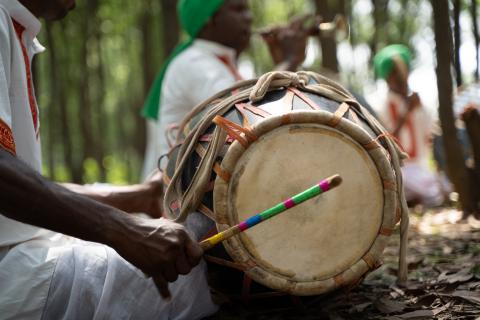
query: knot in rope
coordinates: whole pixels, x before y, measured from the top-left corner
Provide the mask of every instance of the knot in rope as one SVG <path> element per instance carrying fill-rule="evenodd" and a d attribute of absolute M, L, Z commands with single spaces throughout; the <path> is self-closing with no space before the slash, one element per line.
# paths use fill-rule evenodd
<path fill-rule="evenodd" d="M 249 97 L 252 102 L 256 102 L 262 100 L 269 89 L 284 87 L 305 87 L 309 81 L 309 77 L 307 73 L 301 72 L 296 73 L 292 72 L 284 71 L 273 71 L 275 72 L 270 72 L 260 77 L 254 87 L 253 87 Z"/>

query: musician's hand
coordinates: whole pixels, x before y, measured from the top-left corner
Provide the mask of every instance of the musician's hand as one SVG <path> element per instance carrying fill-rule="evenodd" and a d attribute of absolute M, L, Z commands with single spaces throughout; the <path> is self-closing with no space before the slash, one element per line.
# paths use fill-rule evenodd
<path fill-rule="evenodd" d="M 292 71 L 296 70 L 299 65 L 304 61 L 306 54 L 306 48 L 308 36 L 312 33 L 311 27 L 305 27 L 304 22 L 309 16 L 304 15 L 294 18 L 287 26 L 279 26 L 268 30 L 262 33 L 261 34 L 268 47 L 273 60 L 277 66 L 282 65 L 280 69 L 284 69 Z"/>
<path fill-rule="evenodd" d="M 184 275 L 190 272 L 199 262 L 203 253 L 199 245 L 190 238 L 183 226 L 163 218 L 157 219 L 144 219 L 136 217 L 131 217 L 129 225 L 124 231 L 119 234 L 115 232 L 116 235 L 113 240 L 112 247 L 116 249 L 118 253 L 131 263 L 153 279 L 161 295 L 165 298 L 171 297 L 168 288 L 168 282 L 174 282 L 180 274 Z"/>
<path fill-rule="evenodd" d="M 407 97 L 408 108 L 413 110 L 413 109 L 421 107 L 421 103 L 420 98 L 417 92 L 413 92 L 412 94 Z"/>

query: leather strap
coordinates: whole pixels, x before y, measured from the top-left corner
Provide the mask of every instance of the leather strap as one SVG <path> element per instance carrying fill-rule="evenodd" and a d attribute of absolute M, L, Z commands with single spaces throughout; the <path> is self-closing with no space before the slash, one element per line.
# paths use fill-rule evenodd
<path fill-rule="evenodd" d="M 243 127 L 227 119 L 217 115 L 213 120 L 214 123 L 221 128 L 226 131 L 228 135 L 238 141 L 244 148 L 248 148 L 249 144 L 257 140 L 257 136 L 248 128 Z"/>
<path fill-rule="evenodd" d="M 348 110 L 349 112 L 350 106 L 346 103 L 342 103 L 337 109 L 334 113 L 332 119 L 328 124 L 333 127 L 336 127 L 346 113 Z"/>
<path fill-rule="evenodd" d="M 292 87 L 288 87 L 290 88 L 286 89 L 293 92 L 306 103 L 314 110 L 321 110 L 315 102 L 298 89 Z"/>

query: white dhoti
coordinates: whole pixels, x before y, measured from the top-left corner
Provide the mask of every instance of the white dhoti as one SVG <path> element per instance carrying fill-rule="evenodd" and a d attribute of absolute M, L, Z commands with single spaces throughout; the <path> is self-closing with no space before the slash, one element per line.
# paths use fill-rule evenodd
<path fill-rule="evenodd" d="M 414 200 L 418 200 L 423 204 L 429 207 L 439 206 L 444 203 L 445 198 L 446 188 L 448 188 L 436 173 L 432 172 L 428 168 L 417 163 L 407 163 L 401 168 L 402 171 L 405 194 L 407 201 Z"/>
<path fill-rule="evenodd" d="M 177 281 L 169 285 L 172 296 L 169 301 L 162 299 L 152 280 L 146 278 L 142 272 L 127 262 L 112 249 L 106 246 L 59 235 L 59 240 L 31 240 L 2 252 L 4 256 L 0 256 L 0 319 L 160 319 L 199 319 L 212 314 L 217 310 L 217 306 L 212 302 L 206 278 L 204 261 L 187 275 L 179 277 Z"/>

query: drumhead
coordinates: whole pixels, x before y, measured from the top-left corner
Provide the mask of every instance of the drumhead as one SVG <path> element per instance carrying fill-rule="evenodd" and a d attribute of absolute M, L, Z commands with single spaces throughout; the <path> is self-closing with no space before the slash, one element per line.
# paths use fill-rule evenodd
<path fill-rule="evenodd" d="M 245 149 L 238 144 L 233 144 L 221 165 L 232 173 L 230 181 L 226 182 L 217 177 L 214 195 L 215 211 L 220 231 L 236 224 L 304 190 L 325 178 L 337 173 L 344 179 L 339 187 L 284 212 L 260 224 L 225 243 L 226 249 L 235 261 L 243 262 L 247 267 L 246 273 L 258 282 L 276 289 L 301 294 L 321 293 L 328 291 L 333 279 L 348 270 L 358 268 L 359 261 L 370 251 L 378 236 L 386 213 L 385 194 L 378 162 L 361 144 L 344 131 L 323 124 L 319 121 L 293 123 L 286 125 L 275 125 L 278 120 L 268 119 L 271 124 L 262 124 L 258 140 Z M 361 268 L 360 273 L 365 273 L 365 268 Z M 353 128 L 353 124 L 346 127 Z"/>

